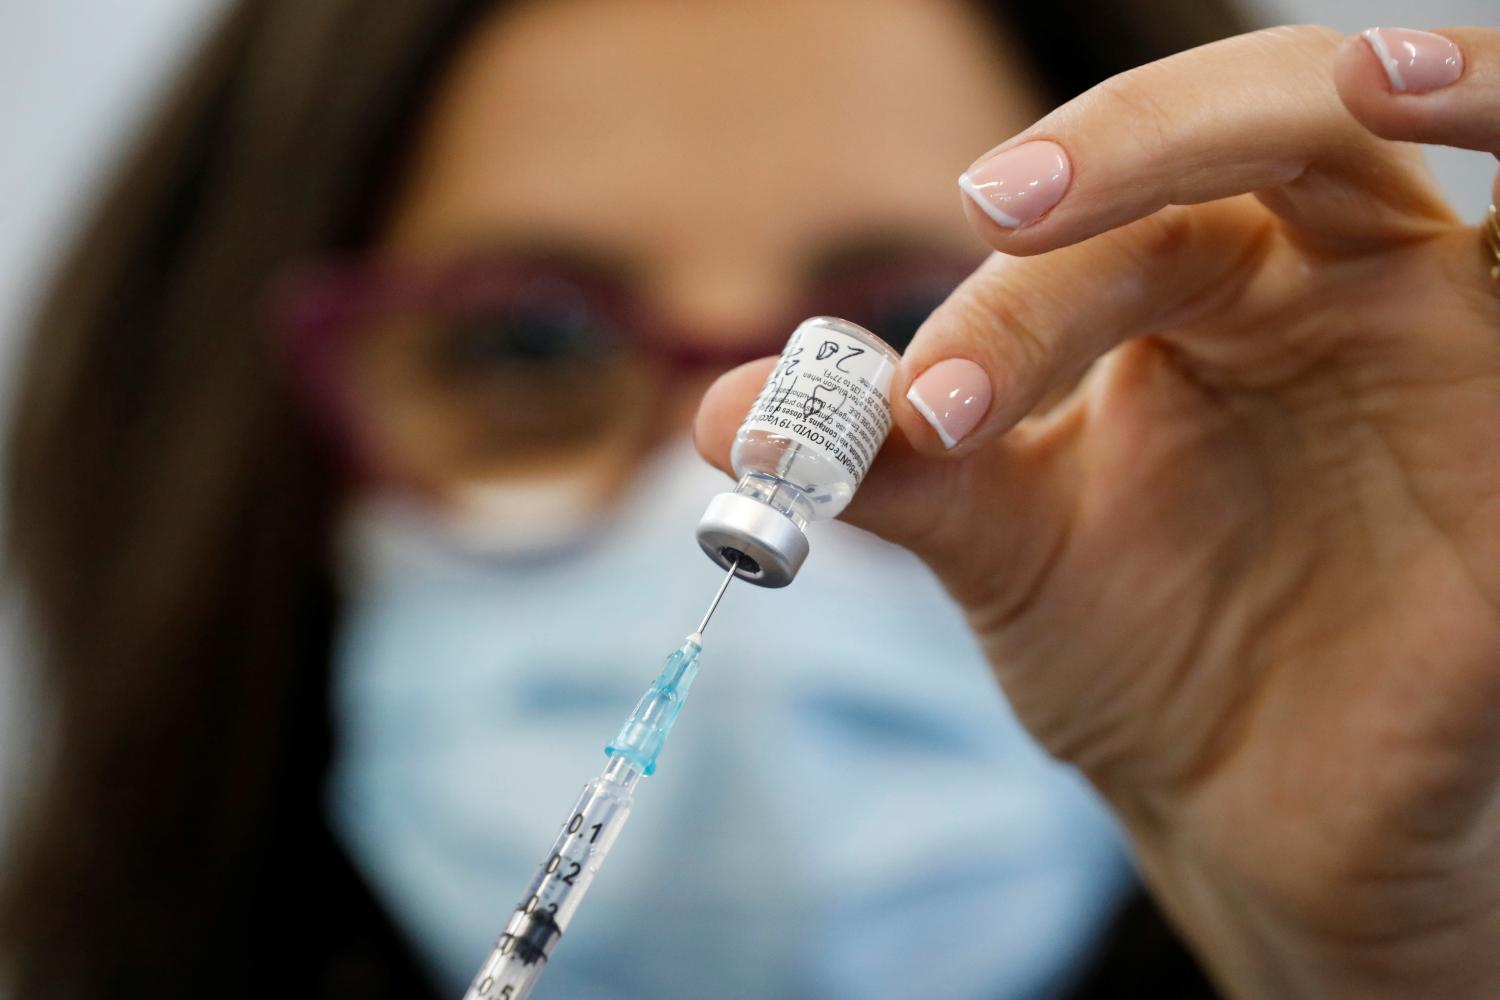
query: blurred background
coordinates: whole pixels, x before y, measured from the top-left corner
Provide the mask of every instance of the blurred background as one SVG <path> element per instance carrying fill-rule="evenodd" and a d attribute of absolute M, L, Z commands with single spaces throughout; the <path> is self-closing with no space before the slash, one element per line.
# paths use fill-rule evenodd
<path fill-rule="evenodd" d="M 109 174 L 126 142 L 134 135 L 190 47 L 224 8 L 220 0 L 49 0 L 45 3 L 8 3 L 0 9 L 0 190 L 0 412 L 9 414 L 18 350 L 56 260 L 82 221 L 98 184 Z M 0 849 L 4 846 L 12 811 L 6 807 L 31 772 L 33 742 L 45 726 L 25 666 L 26 638 L 16 622 L 14 594 L 0 594 Z M 1495 22 L 1493 0 L 1432 0 L 1419 6 L 1397 0 L 1246 0 L 1241 8 L 1255 24 L 1316 22 L 1351 32 L 1376 24 L 1424 27 Z M 1445 189 L 1467 218 L 1477 219 L 1487 203 L 1493 159 L 1482 155 L 1440 150 L 1432 152 L 1432 163 Z M 362 863 L 395 899 L 408 872 L 389 872 L 391 863 L 370 846 Z M 433 966 L 458 965 L 474 944 L 464 939 L 455 957 L 442 953 L 442 945 L 422 942 Z M 355 634 L 354 644 L 385 642 L 381 631 L 402 612 L 384 604 L 373 632 Z M 628 687 L 645 682 L 648 666 L 639 662 L 627 673 Z M 546 844 L 528 830 L 519 850 L 539 853 Z M 567 737 L 586 744 L 608 735 L 583 728 Z M 543 827 L 555 822 L 557 809 L 547 808 L 539 819 Z M 434 905 L 427 900 L 396 903 L 397 909 Z M 372 777 L 351 778 L 351 788 Z M 360 836 L 345 830 L 351 843 Z"/>

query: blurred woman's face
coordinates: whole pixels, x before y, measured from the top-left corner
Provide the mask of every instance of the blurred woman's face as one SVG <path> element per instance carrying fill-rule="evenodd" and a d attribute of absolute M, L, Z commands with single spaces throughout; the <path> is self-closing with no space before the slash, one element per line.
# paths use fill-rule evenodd
<path fill-rule="evenodd" d="M 391 214 L 381 250 L 398 261 L 478 261 L 503 276 L 485 279 L 526 321 L 454 322 L 426 340 L 393 322 L 387 335 L 366 336 L 352 361 L 384 463 L 406 481 L 442 495 L 468 482 L 564 477 L 584 491 L 608 492 L 656 442 L 681 434 L 703 388 L 738 355 L 774 354 L 800 312 L 846 311 L 897 341 L 982 254 L 964 223 L 954 178 L 976 155 L 1035 116 L 1037 97 L 991 26 L 963 4 L 936 0 L 719 0 L 551 0 L 508 8 L 482 25 L 451 65 L 419 133 L 409 173 Z"/>

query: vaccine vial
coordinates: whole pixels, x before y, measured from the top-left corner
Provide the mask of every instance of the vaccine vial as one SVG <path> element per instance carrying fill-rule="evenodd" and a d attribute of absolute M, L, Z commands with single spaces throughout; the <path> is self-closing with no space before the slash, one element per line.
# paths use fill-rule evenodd
<path fill-rule="evenodd" d="M 813 317 L 797 326 L 736 436 L 731 453 L 731 466 L 739 481 L 734 491 L 714 496 L 698 527 L 697 537 L 703 550 L 726 571 L 739 558 L 736 576 L 764 587 L 783 587 L 792 581 L 810 550 L 805 531 L 809 522 L 836 516 L 848 505 L 888 434 L 892 423 L 889 387 L 900 355 L 876 335 L 853 322 L 833 317 Z"/>

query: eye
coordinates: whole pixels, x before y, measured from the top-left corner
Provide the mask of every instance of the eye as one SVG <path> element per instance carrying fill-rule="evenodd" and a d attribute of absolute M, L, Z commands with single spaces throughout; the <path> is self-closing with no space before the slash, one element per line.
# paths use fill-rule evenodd
<path fill-rule="evenodd" d="M 850 269 L 831 282 L 828 291 L 828 311 L 856 322 L 877 334 L 899 352 L 904 352 L 921 325 L 967 275 L 974 265 L 966 262 L 921 259 L 886 262 Z"/>
<path fill-rule="evenodd" d="M 872 305 L 868 326 L 899 352 L 904 352 L 911 342 L 918 329 L 931 313 L 946 297 L 951 288 L 932 287 L 924 289 L 902 289 L 899 294 L 885 295 Z"/>
<path fill-rule="evenodd" d="M 450 374 L 477 373 L 490 369 L 511 367 L 538 368 L 599 364 L 618 354 L 621 340 L 598 297 L 582 287 L 566 281 L 543 278 L 528 282 L 498 299 L 469 305 L 442 318 L 434 344 L 433 359 L 439 369 Z"/>

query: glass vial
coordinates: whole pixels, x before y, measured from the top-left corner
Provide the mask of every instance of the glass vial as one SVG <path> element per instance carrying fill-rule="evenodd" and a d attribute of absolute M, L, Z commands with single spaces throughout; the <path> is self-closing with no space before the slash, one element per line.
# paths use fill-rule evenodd
<path fill-rule="evenodd" d="M 836 516 L 848 505 L 892 426 L 889 387 L 900 355 L 880 338 L 857 324 L 833 317 L 813 317 L 798 325 L 738 432 L 731 453 L 731 466 L 739 481 L 735 491 L 714 497 L 698 527 L 698 541 L 709 557 L 726 569 L 739 557 L 737 576 L 762 586 L 781 587 L 792 581 L 810 549 L 804 533 L 808 522 Z"/>

